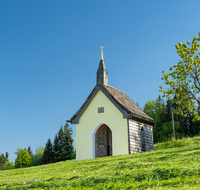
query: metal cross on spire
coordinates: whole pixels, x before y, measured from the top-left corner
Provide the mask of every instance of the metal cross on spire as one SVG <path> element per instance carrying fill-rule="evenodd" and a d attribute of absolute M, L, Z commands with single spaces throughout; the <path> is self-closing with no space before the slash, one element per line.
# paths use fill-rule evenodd
<path fill-rule="evenodd" d="M 103 61 L 103 48 L 105 47 L 101 46 L 100 48 L 101 50 L 101 58 Z"/>

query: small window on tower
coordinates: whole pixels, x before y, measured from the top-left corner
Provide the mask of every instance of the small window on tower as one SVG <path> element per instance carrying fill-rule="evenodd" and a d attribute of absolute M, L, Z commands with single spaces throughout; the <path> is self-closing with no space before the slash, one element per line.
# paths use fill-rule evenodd
<path fill-rule="evenodd" d="M 104 129 L 103 129 L 99 132 L 98 137 L 98 146 L 104 146 Z"/>

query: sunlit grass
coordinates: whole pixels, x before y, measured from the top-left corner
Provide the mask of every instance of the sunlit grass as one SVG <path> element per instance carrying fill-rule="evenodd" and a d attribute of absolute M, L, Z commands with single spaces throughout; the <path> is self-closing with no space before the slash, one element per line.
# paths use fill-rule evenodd
<path fill-rule="evenodd" d="M 154 150 L 166 149 L 171 148 L 176 148 L 189 146 L 193 145 L 197 145 L 200 144 L 200 136 L 196 136 L 198 137 L 191 138 L 187 137 L 188 138 L 179 139 L 175 140 L 172 138 L 165 142 L 155 144 L 154 146 Z"/>
<path fill-rule="evenodd" d="M 163 149 L 155 151 L 129 155 L 108 157 L 94 159 L 81 161 L 76 161 L 74 160 L 34 167 L 4 171 L 0 171 L 0 189 L 147 189 L 151 190 L 170 189 L 200 189 L 200 141 L 200 137 L 189 139 L 183 139 L 184 142 L 172 142 L 176 146 L 183 146 L 178 148 Z"/>

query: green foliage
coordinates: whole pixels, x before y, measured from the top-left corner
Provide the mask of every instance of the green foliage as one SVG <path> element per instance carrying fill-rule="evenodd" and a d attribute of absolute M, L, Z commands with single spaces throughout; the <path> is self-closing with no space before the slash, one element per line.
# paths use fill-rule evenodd
<path fill-rule="evenodd" d="M 175 189 L 200 189 L 200 144 L 192 144 L 194 145 L 177 148 L 166 149 L 138 154 L 133 154 L 92 159 L 82 160 L 83 161 L 70 160 L 34 167 L 4 171 L 0 171 L 0 189 L 11 189 L 9 190 L 18 189 L 98 189 L 144 189 L 155 190 L 160 189 L 164 190 Z M 200 142 L 200 137 L 196 137 L 191 140 Z M 14 179 L 18 181 L 14 182 L 8 181 Z M 34 182 L 29 180 L 39 180 Z M 26 181 L 24 176 L 27 176 Z"/>
<path fill-rule="evenodd" d="M 8 151 L 7 153 L 6 151 L 6 157 L 8 160 L 9 155 Z"/>
<path fill-rule="evenodd" d="M 72 130 L 68 123 L 69 122 L 67 122 L 64 127 L 64 130 L 62 126 L 61 126 L 57 135 L 55 136 L 53 148 L 53 161 L 55 162 L 67 160 L 71 159 L 71 157 L 73 153 L 73 145 Z"/>
<path fill-rule="evenodd" d="M 42 158 L 42 164 L 47 164 L 53 162 L 53 146 L 51 142 L 50 138 L 49 138 L 44 148 L 44 152 Z"/>
<path fill-rule="evenodd" d="M 154 142 L 164 141 L 162 140 L 167 138 L 164 137 L 166 136 L 163 136 L 162 126 L 166 121 L 166 107 L 164 102 L 161 98 L 161 96 L 159 96 L 157 100 L 148 100 L 147 103 L 145 103 L 143 110 L 146 114 L 153 118 L 156 122 L 156 124 L 153 131 L 154 138 Z"/>
<path fill-rule="evenodd" d="M 166 136 L 164 137 L 168 139 L 174 136 L 173 135 L 172 121 L 169 121 L 165 123 L 162 125 L 162 128 L 163 136 Z M 180 123 L 176 121 L 174 121 L 175 136 L 177 137 L 181 137 L 181 135 L 177 132 L 180 127 Z"/>
<path fill-rule="evenodd" d="M 54 139 L 53 148 L 53 162 L 56 162 L 60 160 L 58 159 L 60 155 L 59 140 L 57 134 L 56 134 Z"/>
<path fill-rule="evenodd" d="M 173 136 L 172 123 L 172 108 L 177 109 L 178 105 L 174 103 L 173 104 L 173 100 L 168 100 L 165 102 L 162 100 L 160 96 L 159 96 L 157 100 L 148 100 L 148 101 L 145 105 L 143 110 L 145 113 L 151 117 L 156 121 L 156 125 L 155 125 L 153 130 L 154 140 L 155 143 L 160 142 L 166 141 L 172 137 Z M 188 136 L 194 136 L 199 134 L 200 128 L 200 121 L 193 121 L 193 117 L 189 114 L 185 116 L 178 114 L 174 113 L 174 117 L 175 133 L 176 138 L 182 138 Z M 176 96 L 175 99 L 179 99 Z M 189 109 L 185 111 L 189 112 Z"/>
<path fill-rule="evenodd" d="M 31 166 L 37 166 L 42 164 L 42 158 L 44 150 L 44 147 L 40 146 L 36 148 L 36 153 L 34 154 L 32 154 L 31 159 Z"/>
<path fill-rule="evenodd" d="M 14 153 L 18 156 L 17 157 L 15 160 L 15 167 L 18 168 L 24 167 L 26 166 L 30 166 L 31 164 L 31 158 L 29 154 L 28 154 L 26 150 L 19 148 L 18 147 L 17 152 Z"/>
<path fill-rule="evenodd" d="M 15 168 L 15 164 L 14 166 L 13 162 L 9 162 L 8 158 L 9 156 L 8 152 L 6 152 L 5 156 L 2 154 L 1 153 L 0 160 L 0 170 L 4 170 L 13 169 Z"/>
<path fill-rule="evenodd" d="M 33 154 L 30 146 L 29 146 L 27 151 L 30 156 L 32 156 L 32 154 Z"/>
<path fill-rule="evenodd" d="M 161 130 L 159 131 L 154 130 L 158 133 L 157 135 L 159 136 L 158 141 L 159 142 L 167 141 L 172 138 L 173 138 L 173 134 L 172 121 L 168 121 L 168 122 L 163 123 L 161 127 Z M 174 123 L 175 132 L 175 136 L 176 138 L 180 138 L 183 136 L 177 132 L 180 127 L 180 123 L 176 121 Z"/>
<path fill-rule="evenodd" d="M 185 117 L 189 114 L 193 117 L 193 121 L 200 120 L 200 116 L 198 114 L 198 106 L 200 103 L 200 95 L 199 97 L 200 89 L 200 54 L 199 50 L 200 44 L 200 32 L 198 37 L 194 36 L 192 43 L 187 40 L 187 45 L 183 42 L 175 46 L 178 54 L 182 61 L 177 62 L 179 63 L 169 68 L 171 72 L 167 74 L 163 70 L 163 78 L 162 78 L 169 87 L 167 90 L 164 90 L 162 86 L 160 86 L 160 92 L 162 92 L 164 97 L 170 99 L 174 96 L 178 97 L 173 99 L 173 103 L 177 104 L 178 106 L 174 113 L 179 114 Z"/>
<path fill-rule="evenodd" d="M 3 165 L 2 169 L 4 170 L 15 169 L 15 166 L 13 162 L 6 161 Z"/>
<path fill-rule="evenodd" d="M 71 159 L 76 159 L 76 151 L 75 149 L 71 156 Z"/>
<path fill-rule="evenodd" d="M 6 156 L 3 155 L 5 154 L 1 154 L 0 159 L 0 169 L 3 169 L 4 164 L 8 161 L 8 157 L 7 159 L 8 153 L 6 151 Z"/>
<path fill-rule="evenodd" d="M 73 145 L 72 130 L 68 122 L 67 121 L 64 127 L 64 152 L 63 157 L 64 155 L 64 160 L 68 160 L 71 159 L 73 152 L 74 148 Z"/>
<path fill-rule="evenodd" d="M 59 144 L 57 153 L 57 157 L 55 159 L 58 161 L 64 161 L 65 160 L 64 157 L 64 140 L 65 136 L 62 125 L 61 126 L 58 132 L 58 144 Z"/>

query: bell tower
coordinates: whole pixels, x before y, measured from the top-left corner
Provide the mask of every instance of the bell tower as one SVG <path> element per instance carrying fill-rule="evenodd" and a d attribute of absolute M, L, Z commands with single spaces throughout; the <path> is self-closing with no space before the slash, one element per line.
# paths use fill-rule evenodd
<path fill-rule="evenodd" d="M 96 75 L 97 73 L 97 84 L 100 83 L 107 86 L 108 84 L 108 74 L 104 63 L 103 56 L 103 46 L 99 47 L 101 48 L 101 58 L 98 69 Z"/>

